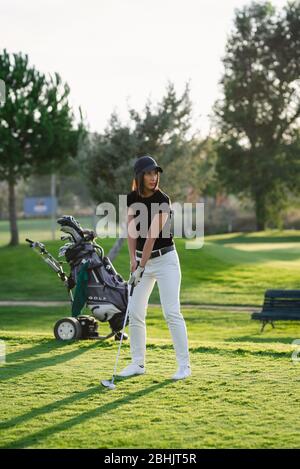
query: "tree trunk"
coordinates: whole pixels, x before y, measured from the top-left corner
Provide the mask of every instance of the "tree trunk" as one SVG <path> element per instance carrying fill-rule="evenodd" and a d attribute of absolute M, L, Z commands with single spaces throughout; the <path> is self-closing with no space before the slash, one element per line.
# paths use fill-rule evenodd
<path fill-rule="evenodd" d="M 9 217 L 10 225 L 11 239 L 9 245 L 11 246 L 15 246 L 19 244 L 19 238 L 17 222 L 16 204 L 15 185 L 15 181 L 11 178 L 8 183 L 9 193 L 8 195 L 9 199 Z"/>
<path fill-rule="evenodd" d="M 117 237 L 117 238 L 114 244 L 110 250 L 107 256 L 111 261 L 112 263 L 116 257 L 121 249 L 122 246 L 124 242 L 127 228 L 127 224 L 126 223 L 122 223 L 120 226 L 120 233 L 124 236 Z"/>
<path fill-rule="evenodd" d="M 265 198 L 263 194 L 256 194 L 255 201 L 256 221 L 256 227 L 257 231 L 264 231 L 266 226 L 266 202 Z"/>

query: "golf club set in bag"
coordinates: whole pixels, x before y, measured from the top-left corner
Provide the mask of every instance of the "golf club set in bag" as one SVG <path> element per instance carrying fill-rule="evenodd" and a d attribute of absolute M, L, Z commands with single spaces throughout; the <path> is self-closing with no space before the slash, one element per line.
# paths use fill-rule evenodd
<path fill-rule="evenodd" d="M 129 321 L 128 315 L 129 299 L 133 291 L 133 284 L 129 292 L 129 284 L 116 271 L 108 257 L 104 255 L 104 249 L 95 242 L 96 234 L 91 230 L 83 229 L 73 216 L 64 215 L 56 221 L 61 226 L 60 230 L 65 233 L 60 239 L 68 242 L 59 249 L 59 257 L 64 257 L 70 268 L 70 275 L 65 274 L 62 266 L 63 262 L 58 261 L 48 252 L 43 243 L 26 239 L 29 244 L 57 274 L 67 288 L 70 297 L 72 309 L 72 316 L 65 317 L 57 321 L 54 327 L 54 334 L 57 340 L 91 339 L 105 340 L 111 337 L 121 341 L 128 338 L 124 330 Z M 111 331 L 108 335 L 100 336 L 98 332 L 98 321 L 103 322 L 108 321 Z M 84 315 L 80 312 L 85 307 L 89 308 L 92 315 Z"/>

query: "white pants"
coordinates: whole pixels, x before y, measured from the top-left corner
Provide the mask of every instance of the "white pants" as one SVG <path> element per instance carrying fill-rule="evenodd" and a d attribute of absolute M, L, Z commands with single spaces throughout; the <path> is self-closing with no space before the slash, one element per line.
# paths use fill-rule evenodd
<path fill-rule="evenodd" d="M 180 298 L 181 270 L 178 255 L 176 249 L 157 257 L 148 260 L 146 264 L 142 278 L 134 289 L 130 300 L 129 315 L 130 349 L 133 364 L 145 365 L 146 339 L 146 326 L 145 321 L 149 297 L 157 280 L 162 309 L 164 316 L 169 328 L 173 341 L 177 362 L 179 366 L 184 366 L 189 365 L 189 355 L 187 333 L 185 322 L 180 310 Z M 137 256 L 136 260 L 141 260 Z"/>

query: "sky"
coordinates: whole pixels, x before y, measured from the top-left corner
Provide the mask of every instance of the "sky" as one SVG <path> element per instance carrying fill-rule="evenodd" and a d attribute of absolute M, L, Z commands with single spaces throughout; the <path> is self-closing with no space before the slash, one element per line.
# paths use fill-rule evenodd
<path fill-rule="evenodd" d="M 0 0 L 0 51 L 5 48 L 9 53 L 20 52 L 28 54 L 30 63 L 44 73 L 58 72 L 71 89 L 70 99 L 75 111 L 80 105 L 91 132 L 103 132 L 112 112 L 117 112 L 124 124 L 128 119 L 128 106 L 141 112 L 148 98 L 154 103 L 159 102 L 165 93 L 168 81 L 172 81 L 179 96 L 183 91 L 186 83 L 190 83 L 190 94 L 193 104 L 193 128 L 205 136 L 209 130 L 209 114 L 221 91 L 219 83 L 223 70 L 221 60 L 225 50 L 226 40 L 232 27 L 235 10 L 250 2 L 242 0 L 49 0 Z M 286 4 L 286 0 L 272 0 L 274 6 L 281 7 Z"/>

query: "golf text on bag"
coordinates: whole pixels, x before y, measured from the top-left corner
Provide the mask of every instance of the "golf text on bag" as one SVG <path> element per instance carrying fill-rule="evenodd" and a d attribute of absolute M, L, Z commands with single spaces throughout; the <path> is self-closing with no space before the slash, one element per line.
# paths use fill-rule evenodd
<path fill-rule="evenodd" d="M 171 207 L 165 202 L 161 203 L 151 203 L 151 219 L 161 211 L 168 215 L 162 228 L 161 233 L 162 238 L 170 238 L 171 222 L 173 218 L 173 231 L 174 237 L 180 238 L 184 237 L 193 240 L 193 242 L 185 242 L 186 249 L 199 249 L 203 247 L 204 243 L 204 203 L 182 203 L 175 202 Z M 103 202 L 98 205 L 96 209 L 96 216 L 101 217 L 96 226 L 96 230 L 97 236 L 101 238 L 108 237 L 114 238 L 118 237 L 122 238 L 126 238 L 128 234 L 126 229 L 123 233 L 119 233 L 117 221 L 117 211 L 115 205 L 109 202 Z M 132 238 L 137 238 L 138 236 L 145 237 L 148 231 L 148 213 L 147 208 L 143 203 L 137 202 L 130 206 L 132 215 L 138 214 L 135 218 L 135 223 L 128 225 L 128 232 Z M 119 225 L 126 224 L 127 210 L 127 196 L 122 193 L 119 197 Z M 134 225 L 140 224 L 139 230 Z"/>

